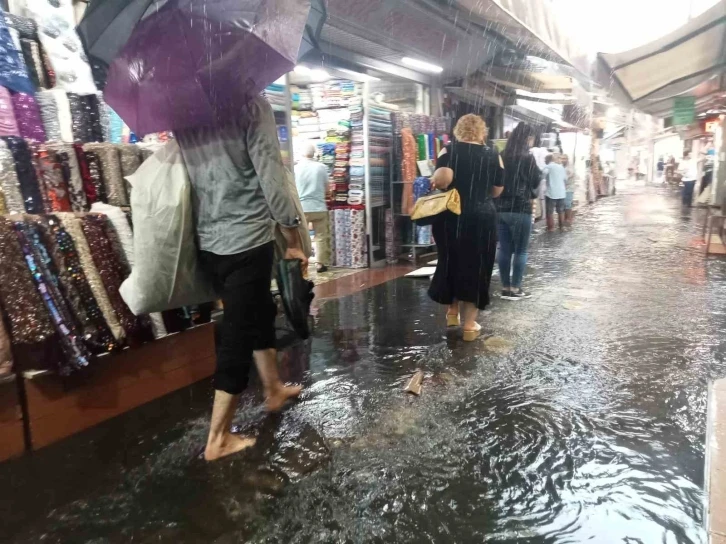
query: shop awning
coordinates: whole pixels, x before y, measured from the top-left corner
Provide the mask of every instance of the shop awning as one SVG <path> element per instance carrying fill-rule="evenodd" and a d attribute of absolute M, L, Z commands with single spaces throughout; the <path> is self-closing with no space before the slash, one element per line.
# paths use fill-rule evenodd
<path fill-rule="evenodd" d="M 676 31 L 648 44 L 624 53 L 610 54 L 599 53 L 600 81 L 605 85 L 611 83 L 610 88 L 614 97 L 647 113 L 659 116 L 668 116 L 673 106 L 673 97 L 688 95 L 697 97 L 697 105 L 708 103 L 710 97 L 724 90 L 724 72 L 726 68 L 726 0 L 722 0 L 715 6 Z"/>

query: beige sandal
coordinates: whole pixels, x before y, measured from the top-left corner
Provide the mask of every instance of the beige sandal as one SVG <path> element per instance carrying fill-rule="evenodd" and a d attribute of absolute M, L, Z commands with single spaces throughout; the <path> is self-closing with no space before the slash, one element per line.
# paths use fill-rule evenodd
<path fill-rule="evenodd" d="M 448 314 L 447 312 L 447 327 L 456 327 L 460 326 L 460 318 L 458 314 Z"/>
<path fill-rule="evenodd" d="M 477 328 L 473 330 L 463 330 L 463 340 L 466 342 L 471 342 L 475 340 L 480 336 L 482 327 L 477 322 L 476 324 Z"/>

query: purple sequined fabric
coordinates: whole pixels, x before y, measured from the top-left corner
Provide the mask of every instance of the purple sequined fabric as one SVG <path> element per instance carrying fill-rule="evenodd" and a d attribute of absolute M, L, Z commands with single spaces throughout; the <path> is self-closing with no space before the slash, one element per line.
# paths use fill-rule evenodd
<path fill-rule="evenodd" d="M 10 221 L 5 218 L 0 217 L 0 271 L 0 303 L 8 319 L 9 329 L 13 343 L 20 344 L 33 344 L 42 342 L 53 336 L 54 332 L 47 310 L 34 284 L 26 263 L 17 237 Z"/>
<path fill-rule="evenodd" d="M 18 136 L 20 135 L 17 123 L 15 117 L 12 99 L 9 91 L 5 87 L 0 87 L 0 136 Z"/>
<path fill-rule="evenodd" d="M 46 136 L 39 109 L 34 97 L 23 93 L 12 93 L 12 99 L 15 116 L 21 137 L 31 140 L 42 142 L 46 141 Z"/>

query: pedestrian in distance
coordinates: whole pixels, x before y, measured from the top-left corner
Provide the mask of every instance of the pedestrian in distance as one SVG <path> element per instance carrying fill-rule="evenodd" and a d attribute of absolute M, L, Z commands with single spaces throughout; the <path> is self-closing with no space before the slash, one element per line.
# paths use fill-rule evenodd
<path fill-rule="evenodd" d="M 561 231 L 564 227 L 565 223 L 566 178 L 567 180 L 567 174 L 565 168 L 554 161 L 554 157 L 550 154 L 545 159 L 546 166 L 544 170 L 544 174 L 546 182 L 546 206 L 547 226 L 549 233 L 555 230 L 554 215 L 556 211 L 558 216 L 558 225 Z"/>
<path fill-rule="evenodd" d="M 433 234 L 437 245 L 438 259 L 436 270 L 429 289 L 429 295 L 434 301 L 448 306 L 447 325 L 452 327 L 462 325 L 464 341 L 473 341 L 480 335 L 481 327 L 477 322 L 478 312 L 490 304 L 489 290 L 496 253 L 497 235 L 497 214 L 493 199 L 499 196 L 503 190 L 503 166 L 501 158 L 496 150 L 486 146 L 487 128 L 482 118 L 473 114 L 467 114 L 458 121 L 454 130 L 455 141 L 444 148 L 438 158 L 432 181 L 437 189 L 445 191 L 457 189 L 461 200 L 461 216 L 447 211 L 433 225 Z"/>
<path fill-rule="evenodd" d="M 316 149 L 313 144 L 308 144 L 304 152 L 304 158 L 295 166 L 295 180 L 303 210 L 307 221 L 311 223 L 315 234 L 317 269 L 318 274 L 327 271 L 330 263 L 331 253 L 329 216 L 326 203 L 326 198 L 328 191 L 328 170 L 326 166 L 314 160 Z"/>
<path fill-rule="evenodd" d="M 224 316 L 215 333 L 217 359 L 213 382 L 215 393 L 209 434 L 204 456 L 208 462 L 236 453 L 254 445 L 256 439 L 230 433 L 232 420 L 241 394 L 248 384 L 250 366 L 253 359 L 263 385 L 267 412 L 281 411 L 287 401 L 299 395 L 302 387 L 284 385 L 278 375 L 275 326 L 277 309 L 270 290 L 274 255 L 274 223 L 278 226 L 287 244 L 285 258 L 302 260 L 304 266 L 308 266 L 298 228 L 300 223 L 294 198 L 287 187 L 287 172 L 282 161 L 273 112 L 268 102 L 263 97 L 255 97 L 238 116 L 224 125 L 197 127 L 175 131 L 192 184 L 200 264 L 212 280 L 224 306 Z"/>
<path fill-rule="evenodd" d="M 499 245 L 498 260 L 502 289 L 502 298 L 506 300 L 520 300 L 531 296 L 521 289 L 528 258 L 528 249 L 532 228 L 532 216 L 542 175 L 535 158 L 530 152 L 535 140 L 535 129 L 527 123 L 521 122 L 514 130 L 508 141 L 502 157 L 504 165 L 504 190 L 496 202 L 498 214 L 497 225 Z"/>

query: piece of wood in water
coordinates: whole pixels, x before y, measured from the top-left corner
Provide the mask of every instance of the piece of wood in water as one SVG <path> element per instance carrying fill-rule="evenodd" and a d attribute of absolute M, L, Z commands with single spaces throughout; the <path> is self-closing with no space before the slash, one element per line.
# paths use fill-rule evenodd
<path fill-rule="evenodd" d="M 422 388 L 422 383 L 424 376 L 423 371 L 419 370 L 413 376 L 408 383 L 405 389 L 406 392 L 418 396 L 420 396 Z"/>

